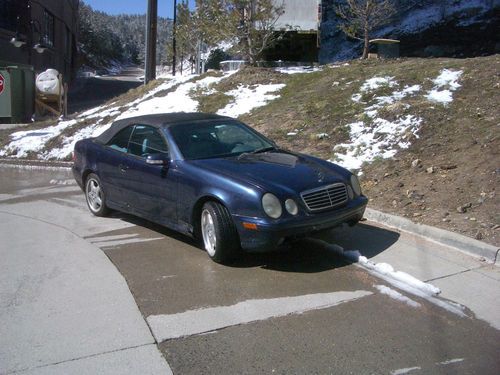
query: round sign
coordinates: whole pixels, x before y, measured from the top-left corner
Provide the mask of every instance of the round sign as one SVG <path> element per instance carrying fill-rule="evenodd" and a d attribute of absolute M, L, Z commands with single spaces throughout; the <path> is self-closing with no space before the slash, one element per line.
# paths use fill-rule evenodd
<path fill-rule="evenodd" d="M 0 94 L 2 94 L 4 90 L 4 84 L 5 80 L 2 74 L 0 74 Z"/>

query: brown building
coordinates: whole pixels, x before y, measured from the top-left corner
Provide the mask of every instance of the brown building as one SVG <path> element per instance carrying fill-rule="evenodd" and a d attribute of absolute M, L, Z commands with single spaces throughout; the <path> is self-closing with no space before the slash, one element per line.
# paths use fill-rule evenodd
<path fill-rule="evenodd" d="M 0 0 L 0 61 L 10 63 L 32 65 L 37 73 L 52 67 L 63 74 L 64 80 L 69 83 L 75 74 L 77 65 L 77 33 L 79 0 Z"/>

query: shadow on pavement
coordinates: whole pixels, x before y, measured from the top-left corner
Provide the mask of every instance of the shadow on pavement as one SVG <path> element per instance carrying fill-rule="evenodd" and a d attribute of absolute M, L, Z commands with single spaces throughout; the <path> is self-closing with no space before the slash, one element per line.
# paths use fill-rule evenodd
<path fill-rule="evenodd" d="M 366 224 L 359 224 L 353 227 L 345 226 L 317 234 L 313 237 L 322 241 L 311 241 L 310 237 L 283 244 L 273 252 L 259 253 L 251 253 L 241 252 L 236 259 L 225 265 L 231 268 L 259 268 L 284 272 L 305 273 L 317 273 L 352 264 L 349 260 L 343 257 L 339 256 L 338 252 L 333 251 L 329 246 L 334 244 L 342 247 L 346 250 L 358 250 L 365 256 L 370 258 L 384 251 L 394 244 L 399 238 L 399 233 Z M 198 241 L 162 226 L 134 216 L 116 212 L 113 216 L 136 225 L 141 226 L 179 241 L 205 252 Z"/>
<path fill-rule="evenodd" d="M 335 244 L 342 247 L 345 251 L 352 250 L 359 250 L 366 258 L 371 258 L 387 249 L 399 240 L 400 234 L 397 232 L 371 225 L 359 223 L 353 227 L 339 227 L 327 232 L 322 233 L 314 237 L 324 241 L 330 244 Z"/>
<path fill-rule="evenodd" d="M 87 78 L 77 78 L 68 93 L 68 113 L 71 114 L 89 109 L 103 104 L 109 100 L 143 84 L 142 82 L 129 80 L 108 79 L 92 77 Z"/>

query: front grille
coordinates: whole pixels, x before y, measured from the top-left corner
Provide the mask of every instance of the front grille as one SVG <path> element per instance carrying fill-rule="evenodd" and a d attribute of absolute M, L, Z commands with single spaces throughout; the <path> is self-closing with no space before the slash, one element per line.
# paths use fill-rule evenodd
<path fill-rule="evenodd" d="M 347 201 L 347 190 L 345 184 L 341 183 L 335 183 L 337 184 L 330 185 L 315 189 L 309 190 L 300 194 L 305 204 L 310 211 L 315 211 L 322 210 L 335 207 L 344 203 Z"/>

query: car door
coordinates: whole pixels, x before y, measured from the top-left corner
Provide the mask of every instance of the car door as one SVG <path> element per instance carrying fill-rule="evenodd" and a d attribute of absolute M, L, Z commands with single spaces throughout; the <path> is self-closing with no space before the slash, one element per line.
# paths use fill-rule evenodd
<path fill-rule="evenodd" d="M 122 167 L 122 172 L 126 177 L 126 195 L 135 213 L 150 220 L 167 225 L 176 225 L 176 178 L 169 165 L 156 165 L 148 164 L 146 160 L 149 155 L 162 154 L 168 155 L 168 148 L 166 140 L 159 130 L 151 126 L 137 124 L 134 129 L 128 145 L 127 158 Z"/>
<path fill-rule="evenodd" d="M 131 125 L 118 132 L 105 146 L 98 160 L 98 170 L 106 195 L 106 199 L 110 202 L 112 206 L 118 206 L 119 208 L 127 210 L 128 204 L 127 198 L 125 195 L 125 189 L 127 184 L 127 180 L 126 176 L 123 172 L 123 163 L 127 157 L 128 144 L 135 125 Z"/>

